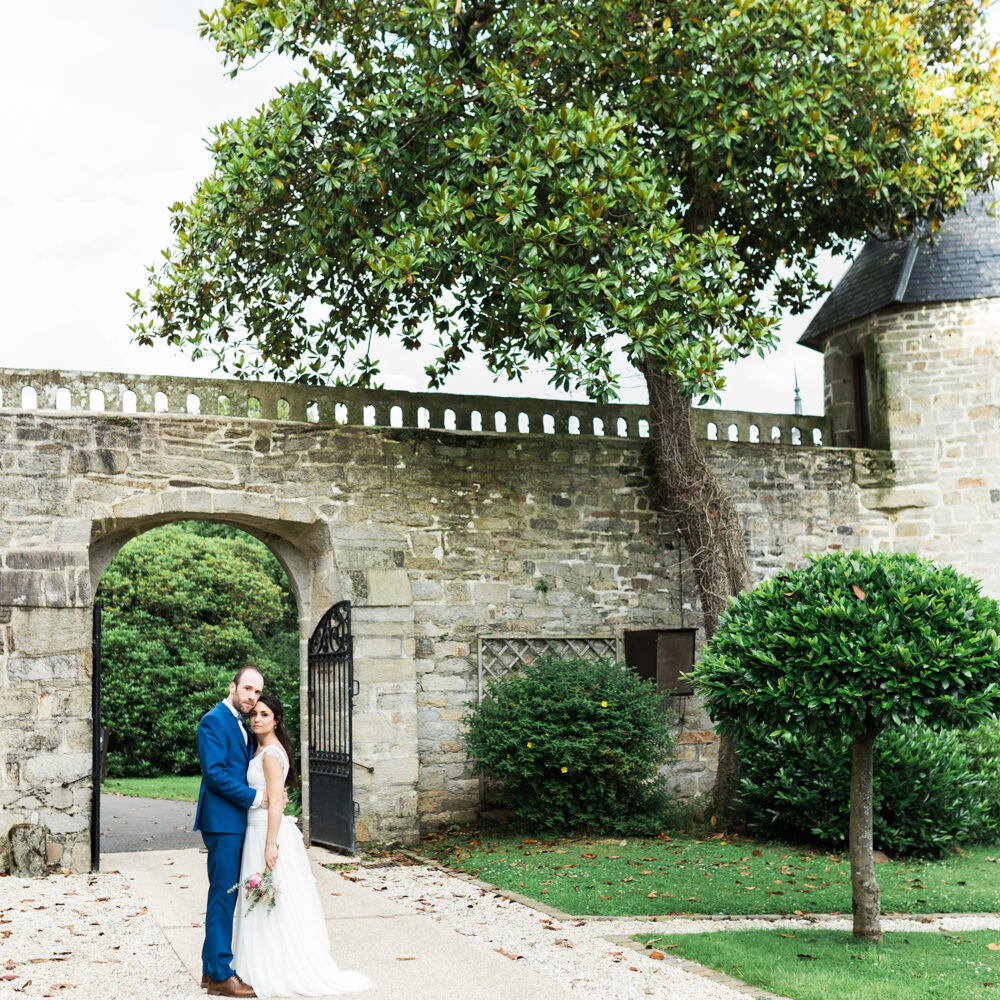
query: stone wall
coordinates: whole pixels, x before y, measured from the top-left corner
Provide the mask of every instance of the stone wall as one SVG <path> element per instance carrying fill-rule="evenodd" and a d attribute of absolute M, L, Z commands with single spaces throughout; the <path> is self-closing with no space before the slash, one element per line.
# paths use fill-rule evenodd
<path fill-rule="evenodd" d="M 0 837 L 12 824 L 39 819 L 48 829 L 50 857 L 79 870 L 89 861 L 91 609 L 99 576 L 122 543 L 151 527 L 188 517 L 227 521 L 264 540 L 284 565 L 298 601 L 303 645 L 319 617 L 335 600 L 352 599 L 360 696 L 355 711 L 355 759 L 373 770 L 355 772 L 360 837 L 411 841 L 422 827 L 473 817 L 479 792 L 462 748 L 461 718 L 479 692 L 478 649 L 482 635 L 620 636 L 624 628 L 698 625 L 697 598 L 689 561 L 675 528 L 651 503 L 647 415 L 642 407 L 601 407 L 536 400 L 502 400 L 74 373 L 0 372 L 0 506 Z M 829 336 L 825 351 L 828 419 L 698 411 L 697 433 L 743 515 L 753 574 L 758 579 L 828 548 L 890 547 L 953 563 L 1000 597 L 1000 370 L 997 365 L 998 321 L 990 299 L 887 309 Z M 680 795 L 707 793 L 715 769 L 716 739 L 696 699 L 687 700 L 677 740 L 681 755 L 670 776 Z M 857 449 L 852 357 L 864 355 L 874 450 Z"/>
<path fill-rule="evenodd" d="M 677 547 L 677 530 L 652 507 L 646 444 L 642 437 L 377 427 L 162 413 L 115 414 L 4 409 L 0 418 L 0 832 L 37 814 L 49 830 L 52 857 L 81 869 L 89 856 L 91 608 L 99 576 L 120 546 L 143 530 L 183 518 L 222 519 L 265 540 L 285 566 L 299 605 L 303 642 L 327 606 L 344 597 L 353 601 L 356 658 L 355 759 L 373 770 L 355 769 L 355 796 L 360 805 L 359 838 L 411 841 L 423 827 L 472 817 L 479 795 L 461 741 L 461 716 L 478 691 L 478 639 L 483 634 L 567 635 L 620 634 L 625 627 L 697 625 L 697 600 L 687 555 Z M 864 510 L 860 486 L 871 476 L 871 457 L 851 450 L 748 443 L 750 421 L 766 429 L 780 422 L 766 415 L 727 421 L 716 414 L 723 435 L 744 439 L 709 444 L 711 459 L 733 491 L 746 520 L 755 575 L 798 563 L 804 551 L 875 542 L 882 522 Z M 687 704 L 672 781 L 685 797 L 707 793 L 715 770 L 715 739 L 695 699 Z M 805 428 L 801 441 L 826 425 L 806 418 L 780 418 Z M 580 426 L 595 426 L 586 408 L 575 408 Z"/>

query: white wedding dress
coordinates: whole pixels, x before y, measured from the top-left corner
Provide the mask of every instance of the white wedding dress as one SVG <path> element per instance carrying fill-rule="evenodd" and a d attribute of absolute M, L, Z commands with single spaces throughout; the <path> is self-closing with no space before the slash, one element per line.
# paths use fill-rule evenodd
<path fill-rule="evenodd" d="M 273 871 L 274 882 L 278 890 L 276 905 L 269 911 L 266 902 L 258 903 L 250 912 L 241 887 L 235 914 L 233 942 L 234 968 L 239 978 L 252 986 L 258 997 L 291 997 L 339 995 L 368 989 L 373 984 L 361 972 L 341 971 L 331 957 L 326 923 L 300 830 L 292 817 L 283 816 L 277 836 L 279 855 Z M 252 874 L 265 872 L 264 854 L 268 816 L 267 809 L 250 809 L 240 871 L 240 887 Z M 247 784 L 256 789 L 264 789 L 263 754 L 270 753 L 279 758 L 287 776 L 288 762 L 285 753 L 278 745 L 270 744 L 249 761 Z"/>

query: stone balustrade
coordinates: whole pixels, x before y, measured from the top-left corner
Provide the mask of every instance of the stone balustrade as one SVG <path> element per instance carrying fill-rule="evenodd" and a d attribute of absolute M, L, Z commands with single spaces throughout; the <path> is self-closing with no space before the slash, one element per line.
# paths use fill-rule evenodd
<path fill-rule="evenodd" d="M 361 426 L 427 428 L 488 433 L 572 434 L 632 438 L 649 436 L 648 407 L 641 405 L 607 404 L 519 397 L 461 395 L 437 392 L 418 393 L 339 386 L 326 386 L 111 373 L 0 369 L 0 408 L 123 413 L 159 413 L 349 424 Z M 828 443 L 826 417 L 759 413 L 700 408 L 695 411 L 696 433 L 701 440 L 816 445 Z"/>

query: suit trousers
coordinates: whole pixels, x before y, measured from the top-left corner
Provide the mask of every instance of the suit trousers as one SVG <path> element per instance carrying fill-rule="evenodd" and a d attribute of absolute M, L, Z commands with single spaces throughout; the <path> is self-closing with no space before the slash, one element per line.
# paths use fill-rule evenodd
<path fill-rule="evenodd" d="M 202 837 L 207 849 L 207 867 L 209 883 L 205 923 L 205 939 L 202 951 L 202 970 L 213 982 L 222 982 L 233 976 L 232 962 L 233 958 L 232 943 L 235 908 L 241 887 L 231 894 L 228 890 L 239 882 L 241 857 L 244 838 L 244 833 L 210 833 L 202 830 Z"/>

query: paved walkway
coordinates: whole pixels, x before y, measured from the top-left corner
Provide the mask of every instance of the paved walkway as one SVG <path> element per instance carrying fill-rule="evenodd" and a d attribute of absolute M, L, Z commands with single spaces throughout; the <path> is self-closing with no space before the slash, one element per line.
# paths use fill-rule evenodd
<path fill-rule="evenodd" d="M 152 851 L 188 847 L 197 849 L 203 846 L 200 833 L 192 831 L 196 803 L 106 794 L 101 794 L 100 803 L 101 853 L 119 853 L 135 851 Z"/>
<path fill-rule="evenodd" d="M 334 958 L 342 968 L 362 970 L 374 980 L 375 989 L 357 996 L 366 1000 L 553 1000 L 570 1000 L 574 995 L 554 981 L 499 954 L 488 946 L 408 909 L 383 894 L 353 882 L 321 866 L 320 861 L 338 857 L 314 846 L 308 850 L 320 891 Z M 126 877 L 187 968 L 195 991 L 201 974 L 200 955 L 207 884 L 204 853 L 195 849 L 102 854 L 102 872 L 119 871 Z"/>

